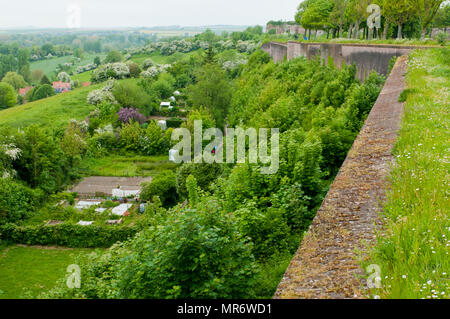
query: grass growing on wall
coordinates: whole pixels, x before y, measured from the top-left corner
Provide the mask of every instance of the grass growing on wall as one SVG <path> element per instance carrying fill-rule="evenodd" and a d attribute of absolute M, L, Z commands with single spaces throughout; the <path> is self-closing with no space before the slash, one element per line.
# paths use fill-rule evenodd
<path fill-rule="evenodd" d="M 105 249 L 80 249 L 46 248 L 17 246 L 9 246 L 0 251 L 0 299 L 14 299 L 27 297 L 30 293 L 35 296 L 44 290 L 52 289 L 57 282 L 67 274 L 66 270 L 69 265 L 74 264 L 85 258 L 92 253 L 102 253 Z"/>
<path fill-rule="evenodd" d="M 381 266 L 381 289 L 374 289 L 370 292 L 383 298 L 423 298 L 428 299 L 449 298 L 450 290 L 449 284 L 450 266 L 449 248 L 450 238 L 449 172 L 450 118 L 450 49 L 432 49 L 413 52 L 410 56 L 407 78 L 407 89 L 401 98 L 406 100 L 405 113 L 398 141 L 395 148 L 396 161 L 390 177 L 391 185 L 383 213 L 385 227 L 378 237 L 378 244 L 371 253 L 370 260 L 364 263 L 365 268 L 372 263 Z"/>

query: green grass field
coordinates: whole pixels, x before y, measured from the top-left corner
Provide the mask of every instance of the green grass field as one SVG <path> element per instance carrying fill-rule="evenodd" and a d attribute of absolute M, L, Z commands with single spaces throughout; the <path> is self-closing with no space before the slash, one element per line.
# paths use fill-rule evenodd
<path fill-rule="evenodd" d="M 90 176 L 106 176 L 129 177 L 148 177 L 157 175 L 160 172 L 166 170 L 173 170 L 179 165 L 169 162 L 168 156 L 146 156 L 126 155 L 122 156 L 116 155 L 118 156 L 112 156 L 100 158 L 89 158 L 84 162 L 85 168 L 84 166 L 85 175 Z"/>
<path fill-rule="evenodd" d="M 42 60 L 30 63 L 31 70 L 41 69 L 47 76 L 52 76 L 53 73 L 56 72 L 56 67 L 60 64 L 71 62 L 76 62 L 72 68 L 74 70 L 79 66 L 85 65 L 89 64 L 93 62 L 96 56 L 103 60 L 107 55 L 103 53 L 95 54 L 91 54 L 85 53 L 83 57 L 79 63 L 74 56 L 56 57 L 49 59 Z"/>
<path fill-rule="evenodd" d="M 87 258 L 90 253 L 103 253 L 104 249 L 71 249 L 46 247 L 45 248 L 18 246 L 9 246 L 0 251 L 0 299 L 17 299 L 31 296 L 35 297 L 40 293 L 48 290 L 54 287 L 58 280 L 64 278 L 67 273 L 67 267 L 72 264 L 75 264 Z"/>
<path fill-rule="evenodd" d="M 76 89 L 74 91 L 61 94 L 48 98 L 20 105 L 4 110 L 0 111 L 0 126 L 10 126 L 15 128 L 24 127 L 33 124 L 38 124 L 44 126 L 58 126 L 66 124 L 72 118 L 79 120 L 84 119 L 95 107 L 86 103 L 86 99 L 89 92 L 102 86 L 100 83 L 99 85 Z"/>
<path fill-rule="evenodd" d="M 203 50 L 196 50 L 198 51 L 194 51 L 187 53 L 182 53 L 178 52 L 172 55 L 168 56 L 162 55 L 158 52 L 154 52 L 151 54 L 142 54 L 134 55 L 130 60 L 140 65 L 147 59 L 152 59 L 155 63 L 160 64 L 171 64 L 175 62 L 181 61 L 201 52 Z"/>
<path fill-rule="evenodd" d="M 84 82 L 91 82 L 91 78 L 93 71 L 92 69 L 91 71 L 89 71 L 73 75 L 72 77 L 71 75 L 71 79 L 75 81 L 76 80 L 80 81 L 81 83 Z"/>
<path fill-rule="evenodd" d="M 449 126 L 450 120 L 450 49 L 431 49 L 412 52 L 410 56 L 407 78 L 407 90 L 403 95 L 406 99 L 405 113 L 398 141 L 395 148 L 396 162 L 391 173 L 391 185 L 384 208 L 385 228 L 378 236 L 378 243 L 364 267 L 371 264 L 378 264 L 381 268 L 382 289 L 373 289 L 372 294 L 383 298 L 448 299 L 450 294 L 449 280 L 450 268 L 449 246 L 450 242 L 449 166 L 450 134 Z"/>

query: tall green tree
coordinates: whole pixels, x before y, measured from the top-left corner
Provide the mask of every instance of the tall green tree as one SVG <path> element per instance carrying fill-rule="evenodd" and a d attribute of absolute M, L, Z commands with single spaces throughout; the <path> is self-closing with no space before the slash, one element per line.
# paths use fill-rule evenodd
<path fill-rule="evenodd" d="M 8 108 L 14 106 L 17 102 L 17 97 L 16 93 L 14 89 L 9 83 L 1 82 L 0 85 L 0 109 L 3 109 Z"/>
<path fill-rule="evenodd" d="M 8 72 L 2 80 L 2 82 L 10 84 L 16 91 L 21 88 L 22 88 L 26 87 L 27 83 L 25 81 L 23 77 L 15 72 Z"/>
<path fill-rule="evenodd" d="M 367 8 L 369 4 L 370 6 L 371 0 L 350 0 L 349 3 L 349 11 L 348 13 L 350 17 L 354 22 L 354 28 L 353 33 L 352 35 L 354 39 L 358 39 L 359 38 L 359 34 L 360 26 L 363 21 L 368 18 L 369 13 L 368 15 Z"/>
<path fill-rule="evenodd" d="M 224 71 L 217 64 L 207 64 L 196 73 L 197 83 L 191 85 L 188 91 L 188 97 L 190 104 L 196 108 L 204 107 L 210 111 L 214 118 L 218 127 L 223 128 L 225 124 L 225 121 L 231 101 L 231 84 L 227 79 Z"/>
<path fill-rule="evenodd" d="M 346 22 L 346 12 L 348 8 L 349 4 L 349 0 L 332 0 L 333 6 L 333 8 L 330 14 L 329 19 L 332 24 L 336 26 L 339 30 L 339 37 L 342 38 L 343 36 L 343 27 Z"/>
<path fill-rule="evenodd" d="M 310 0 L 305 10 L 301 14 L 301 18 L 300 22 L 302 26 L 309 29 L 313 29 L 317 31 L 319 29 L 326 29 L 330 27 L 329 17 L 331 12 L 333 8 L 333 3 L 328 0 Z"/>
<path fill-rule="evenodd" d="M 422 32 L 422 38 L 424 38 L 427 32 L 428 27 L 429 27 L 440 8 L 444 0 L 412 0 L 414 6 L 414 10 L 416 15 L 419 19 L 421 24 Z"/>
<path fill-rule="evenodd" d="M 383 12 L 386 18 L 393 22 L 397 24 L 398 29 L 397 34 L 397 39 L 402 39 L 402 29 L 405 22 L 416 12 L 416 8 L 411 0 L 398 0 L 394 1 L 385 1 L 383 5 Z"/>

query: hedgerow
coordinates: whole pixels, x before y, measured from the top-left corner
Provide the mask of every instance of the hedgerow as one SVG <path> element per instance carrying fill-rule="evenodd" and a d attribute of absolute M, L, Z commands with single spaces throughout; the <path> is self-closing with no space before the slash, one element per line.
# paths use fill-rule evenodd
<path fill-rule="evenodd" d="M 83 226 L 75 224 L 65 223 L 58 225 L 29 225 L 21 226 L 16 224 L 8 223 L 0 226 L 0 239 L 9 242 L 30 245 L 41 245 L 60 246 L 74 248 L 98 248 L 103 247 L 107 248 L 118 242 L 122 242 L 134 236 L 138 230 L 136 227 L 122 226 L 124 227 L 108 226 Z"/>

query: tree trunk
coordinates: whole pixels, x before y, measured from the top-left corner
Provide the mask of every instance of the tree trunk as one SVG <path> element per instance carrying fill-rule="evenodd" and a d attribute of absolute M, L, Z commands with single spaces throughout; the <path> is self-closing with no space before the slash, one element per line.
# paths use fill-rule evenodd
<path fill-rule="evenodd" d="M 358 21 L 355 23 L 355 27 L 353 37 L 354 39 L 358 39 L 359 37 L 359 31 L 360 21 Z"/>
<path fill-rule="evenodd" d="M 311 40 L 311 29 L 309 29 L 308 41 L 309 40 Z"/>
<path fill-rule="evenodd" d="M 304 38 L 306 38 L 307 34 L 307 30 L 305 27 L 304 32 Z"/>
<path fill-rule="evenodd" d="M 397 39 L 400 40 L 402 39 L 402 24 L 398 24 L 398 28 Z"/>
<path fill-rule="evenodd" d="M 371 30 L 369 27 L 368 40 L 372 40 L 373 32 L 373 27 Z"/>
<path fill-rule="evenodd" d="M 339 27 L 339 38 L 343 38 L 343 29 L 342 22 Z"/>
<path fill-rule="evenodd" d="M 349 39 L 353 38 L 352 37 L 353 24 L 350 24 L 348 31 L 348 33 L 347 38 Z"/>
<path fill-rule="evenodd" d="M 389 21 L 386 21 L 385 24 L 384 31 L 383 29 L 383 34 L 382 36 L 383 40 L 386 40 L 387 37 L 387 33 L 390 25 Z"/>
<path fill-rule="evenodd" d="M 427 34 L 427 28 L 423 28 L 422 30 L 421 37 L 422 41 L 426 36 Z"/>

